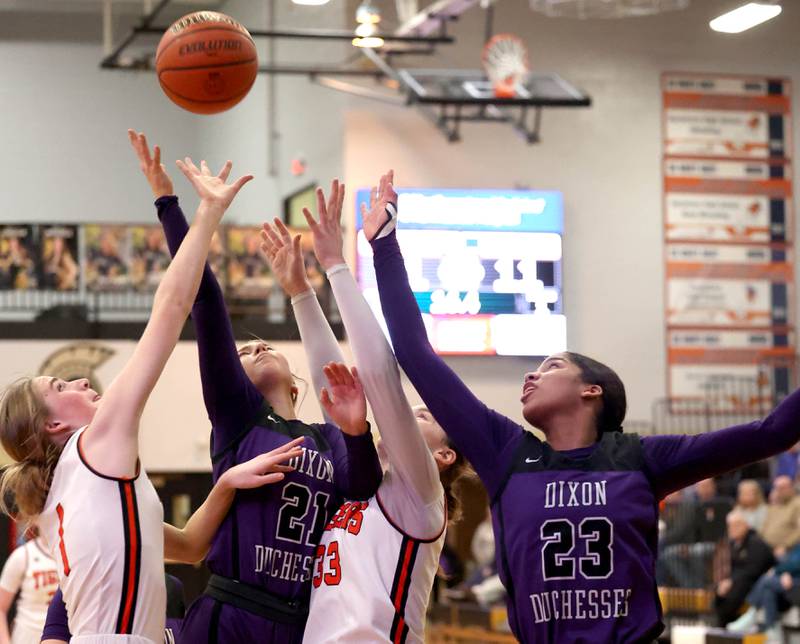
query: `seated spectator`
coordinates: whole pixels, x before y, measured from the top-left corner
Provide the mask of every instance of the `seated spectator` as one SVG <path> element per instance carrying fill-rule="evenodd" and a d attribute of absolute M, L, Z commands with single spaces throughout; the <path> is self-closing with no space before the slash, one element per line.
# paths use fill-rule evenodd
<path fill-rule="evenodd" d="M 759 610 L 763 610 L 764 620 L 762 627 L 767 633 L 767 644 L 782 643 L 782 631 L 780 623 L 780 612 L 790 605 L 792 597 L 790 593 L 800 585 L 800 545 L 796 545 L 786 552 L 783 560 L 770 571 L 761 577 L 747 596 L 746 600 L 750 606 L 746 612 L 735 621 L 727 625 L 727 629 L 736 632 L 749 632 L 755 629 Z"/>
<path fill-rule="evenodd" d="M 747 595 L 759 578 L 771 568 L 775 562 L 771 547 L 763 541 L 756 531 L 752 529 L 741 511 L 735 509 L 727 515 L 727 531 L 729 540 L 730 574 L 717 585 L 714 607 L 718 625 L 723 626 L 735 619 Z"/>
<path fill-rule="evenodd" d="M 684 517 L 677 521 L 671 533 L 665 533 L 663 548 L 660 558 L 660 582 L 665 585 L 689 588 L 700 588 L 705 586 L 709 577 L 708 572 L 717 545 L 725 536 L 725 518 L 732 508 L 732 501 L 718 496 L 714 479 L 705 479 L 695 485 L 697 501 L 689 505 Z"/>
<path fill-rule="evenodd" d="M 800 498 L 796 494 L 792 480 L 787 476 L 780 476 L 775 479 L 770 495 L 766 516 L 760 532 L 761 536 L 773 549 L 776 559 L 782 558 L 788 549 L 800 542 Z"/>
<path fill-rule="evenodd" d="M 737 493 L 737 503 L 734 509 L 740 512 L 746 520 L 750 528 L 758 531 L 762 528 L 767 511 L 767 506 L 760 486 L 758 482 L 752 479 L 746 479 L 739 482 Z"/>
<path fill-rule="evenodd" d="M 774 465 L 773 480 L 780 476 L 787 476 L 793 481 L 797 478 L 800 455 L 800 441 L 786 451 L 780 454 L 775 457 Z"/>

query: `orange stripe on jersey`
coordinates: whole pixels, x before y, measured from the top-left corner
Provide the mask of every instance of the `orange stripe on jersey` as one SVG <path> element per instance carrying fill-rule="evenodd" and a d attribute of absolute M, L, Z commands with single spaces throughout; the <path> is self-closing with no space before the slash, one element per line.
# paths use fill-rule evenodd
<path fill-rule="evenodd" d="M 408 574 L 409 562 L 414 545 L 413 542 L 404 540 L 403 548 L 401 556 L 402 562 L 399 579 L 398 580 L 398 587 L 393 598 L 393 603 L 397 611 L 400 611 L 403 591 L 408 578 Z"/>
<path fill-rule="evenodd" d="M 125 560 L 122 589 L 122 594 L 116 629 L 116 634 L 131 634 L 134 619 L 141 564 L 141 537 L 134 481 L 118 481 L 121 499 L 125 545 Z"/>
<path fill-rule="evenodd" d="M 59 539 L 59 547 L 65 576 L 69 576 L 71 569 L 69 563 L 63 538 L 64 532 L 63 528 L 64 512 L 62 505 L 60 503 L 56 505 L 56 510 L 59 521 L 59 527 L 58 531 Z"/>
<path fill-rule="evenodd" d="M 405 607 L 411 583 L 412 574 L 420 542 L 405 536 L 402 542 L 397 566 L 391 591 L 390 598 L 395 609 L 395 615 L 390 632 L 390 641 L 394 644 L 401 644 L 405 641 L 408 634 L 408 627 L 404 618 Z"/>

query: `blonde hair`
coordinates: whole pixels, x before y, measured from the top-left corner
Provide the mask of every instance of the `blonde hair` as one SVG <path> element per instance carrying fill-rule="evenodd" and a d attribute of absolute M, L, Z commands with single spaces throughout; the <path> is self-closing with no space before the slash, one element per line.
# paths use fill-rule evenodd
<path fill-rule="evenodd" d="M 35 387 L 33 378 L 21 378 L 7 387 L 0 400 L 0 443 L 15 462 L 5 467 L 0 476 L 0 510 L 23 523 L 30 523 L 43 509 L 52 480 L 54 470 L 63 447 L 52 442 L 45 429 L 50 413 Z"/>
<path fill-rule="evenodd" d="M 453 524 L 459 521 L 463 515 L 463 502 L 460 481 L 465 478 L 474 478 L 474 472 L 470 464 L 463 455 L 455 446 L 447 435 L 445 435 L 445 445 L 457 455 L 454 462 L 445 469 L 440 472 L 440 480 L 445 490 L 448 524 Z"/>

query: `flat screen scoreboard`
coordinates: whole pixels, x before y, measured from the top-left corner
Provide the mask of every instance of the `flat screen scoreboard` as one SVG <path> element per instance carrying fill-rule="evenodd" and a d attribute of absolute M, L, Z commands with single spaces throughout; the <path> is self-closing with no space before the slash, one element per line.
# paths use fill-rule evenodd
<path fill-rule="evenodd" d="M 441 354 L 471 354 L 543 356 L 566 349 L 566 320 L 562 305 L 562 258 L 563 202 L 561 193 L 551 191 L 423 189 L 398 189 L 399 211 L 398 237 L 412 289 L 426 324 L 428 335 L 435 349 Z M 371 249 L 361 229 L 360 204 L 369 202 L 369 189 L 358 190 L 356 199 L 357 277 L 360 287 L 378 319 L 382 320 Z"/>

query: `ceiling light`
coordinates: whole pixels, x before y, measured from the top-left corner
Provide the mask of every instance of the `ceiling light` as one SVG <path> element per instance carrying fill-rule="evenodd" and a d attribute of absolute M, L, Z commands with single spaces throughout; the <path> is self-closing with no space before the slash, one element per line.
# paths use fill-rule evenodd
<path fill-rule="evenodd" d="M 751 2 L 717 17 L 709 22 L 709 25 L 712 30 L 725 33 L 740 33 L 779 15 L 782 10 L 780 5 Z"/>
<path fill-rule="evenodd" d="M 356 21 L 361 24 L 378 24 L 381 20 L 380 11 L 367 0 L 358 7 L 356 13 Z"/>
<path fill-rule="evenodd" d="M 372 36 L 376 34 L 377 28 L 375 24 L 367 23 L 362 23 L 357 26 L 355 30 L 355 35 L 361 38 L 367 38 Z"/>
<path fill-rule="evenodd" d="M 353 38 L 352 42 L 353 46 L 365 48 L 381 48 L 384 44 L 384 39 L 380 37 L 376 36 L 370 37 L 359 37 Z"/>
<path fill-rule="evenodd" d="M 306 5 L 317 6 L 327 4 L 330 0 L 292 0 L 294 4 L 302 5 Z"/>

